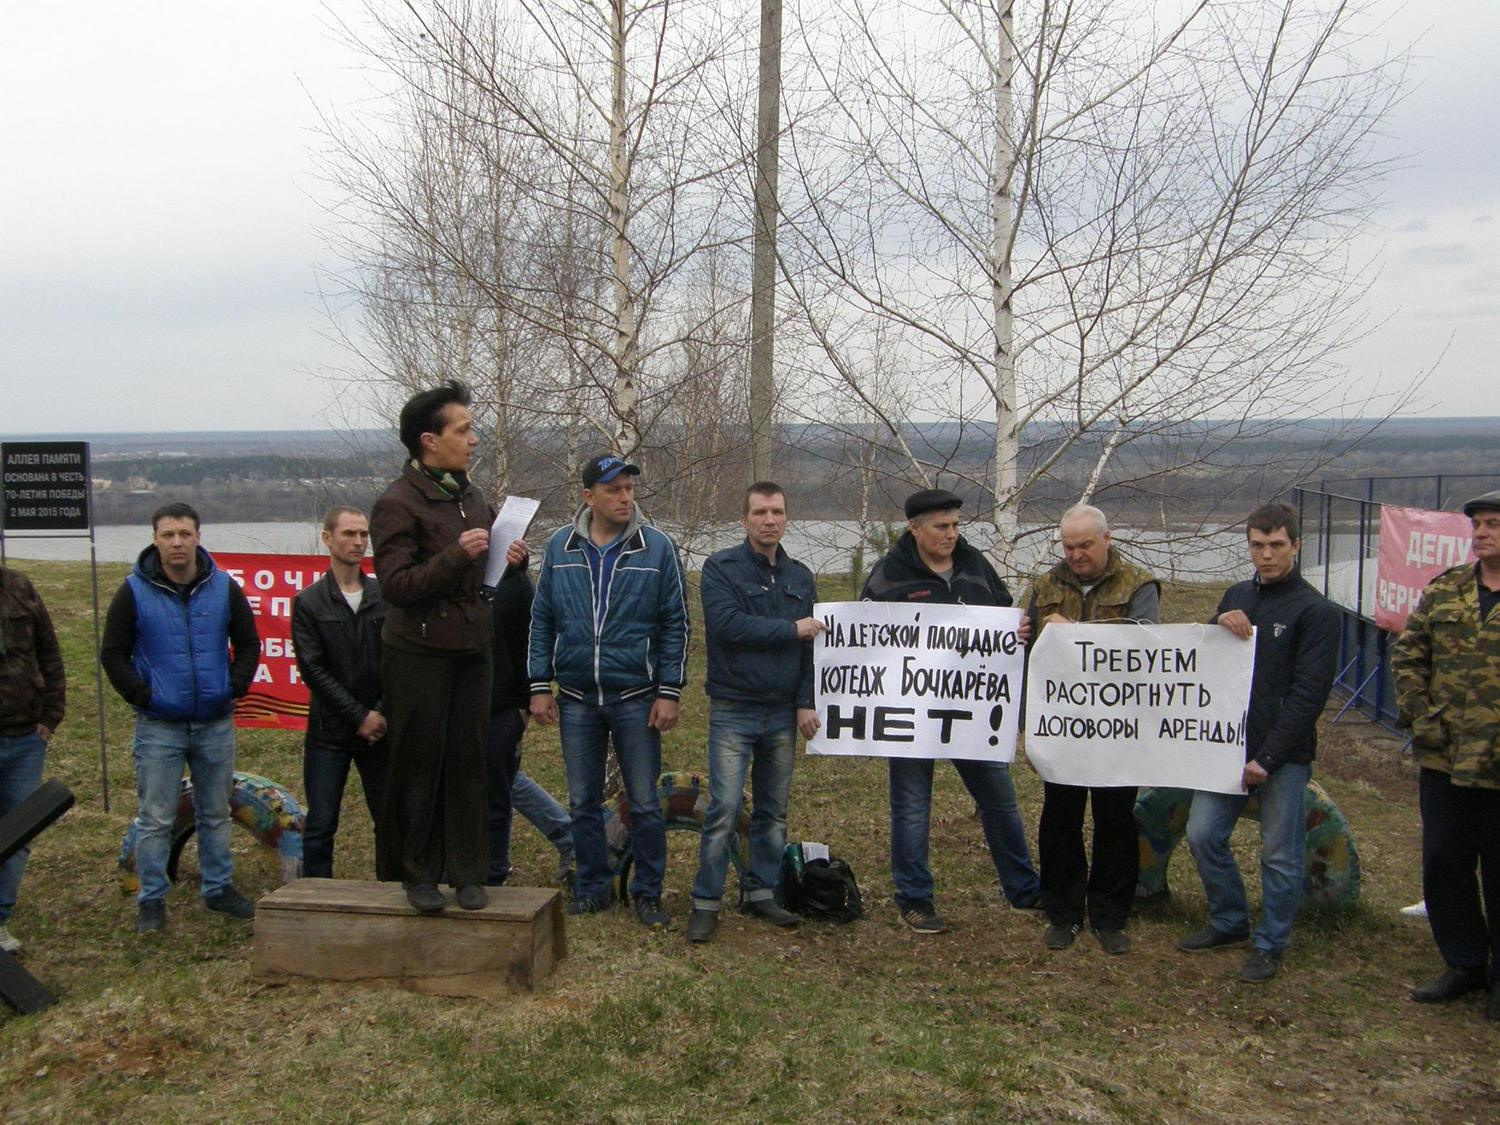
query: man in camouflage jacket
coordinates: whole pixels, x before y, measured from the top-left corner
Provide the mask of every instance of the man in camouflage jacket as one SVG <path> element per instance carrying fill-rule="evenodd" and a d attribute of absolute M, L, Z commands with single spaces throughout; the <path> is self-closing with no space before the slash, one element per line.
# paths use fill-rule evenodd
<path fill-rule="evenodd" d="M 1500 628 L 1500 494 L 1499 490 L 1471 499 L 1462 509 L 1473 523 L 1473 552 L 1478 562 L 1452 568 L 1430 581 L 1391 655 L 1401 724 L 1410 729 L 1420 774 L 1424 893 L 1434 939 L 1447 968 L 1439 978 L 1411 992 L 1417 1002 L 1444 1003 L 1489 985 L 1487 1018 L 1500 1021 L 1500 822 Z"/>
<path fill-rule="evenodd" d="M 64 666 L 54 628 L 47 610 L 28 578 L 18 571 L 0 565 L 0 817 L 11 812 L 41 785 L 46 746 L 63 717 L 66 691 Z M 29 854 L 23 847 L 0 866 L 0 949 L 14 953 L 21 944 L 6 930 Z"/>

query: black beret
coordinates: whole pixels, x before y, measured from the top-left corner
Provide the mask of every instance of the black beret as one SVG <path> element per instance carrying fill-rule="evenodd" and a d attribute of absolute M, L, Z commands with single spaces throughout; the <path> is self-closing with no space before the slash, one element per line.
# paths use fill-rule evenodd
<path fill-rule="evenodd" d="M 952 492 L 944 489 L 924 489 L 909 496 L 905 502 L 904 509 L 907 519 L 913 519 L 930 512 L 961 508 L 963 502 L 961 498 Z"/>
<path fill-rule="evenodd" d="M 1478 511 L 1500 511 L 1500 490 L 1495 490 L 1476 497 L 1466 502 L 1462 510 L 1465 515 L 1471 517 Z"/>

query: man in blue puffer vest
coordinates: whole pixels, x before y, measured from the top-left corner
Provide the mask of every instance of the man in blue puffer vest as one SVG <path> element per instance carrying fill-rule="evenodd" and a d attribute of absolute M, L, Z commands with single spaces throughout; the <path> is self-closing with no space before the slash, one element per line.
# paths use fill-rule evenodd
<path fill-rule="evenodd" d="M 231 883 L 230 804 L 236 746 L 233 712 L 235 701 L 249 690 L 257 665 L 261 645 L 246 595 L 199 544 L 198 512 L 185 503 L 170 503 L 153 513 L 153 544 L 145 549 L 108 608 L 100 660 L 114 688 L 137 712 L 133 751 L 139 800 L 136 858 L 139 881 L 137 933 L 151 933 L 165 928 L 165 896 L 170 885 L 166 871 L 184 764 L 192 778 L 202 895 L 208 909 L 240 919 L 253 918 L 254 908 Z"/>
<path fill-rule="evenodd" d="M 671 922 L 660 901 L 666 858 L 665 826 L 657 794 L 661 733 L 676 725 L 686 668 L 689 629 L 682 572 L 675 543 L 664 533 L 646 523 L 635 502 L 635 482 L 641 469 L 611 453 L 587 461 L 582 471 L 583 503 L 571 524 L 555 532 L 546 548 L 533 601 L 529 647 L 530 713 L 539 724 L 561 721 L 561 741 L 567 774 L 577 871 L 571 915 L 609 909 L 613 900 L 603 814 L 606 745 L 612 739 L 630 804 L 630 829 L 635 862 L 630 892 L 638 920 L 652 928 L 668 928 Z"/>

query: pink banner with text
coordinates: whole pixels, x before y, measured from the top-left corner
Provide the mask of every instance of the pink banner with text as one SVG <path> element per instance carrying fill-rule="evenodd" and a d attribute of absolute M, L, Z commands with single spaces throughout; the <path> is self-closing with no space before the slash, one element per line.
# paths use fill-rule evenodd
<path fill-rule="evenodd" d="M 1381 506 L 1380 545 L 1377 566 L 1375 621 L 1380 628 L 1394 632 L 1403 630 L 1409 612 L 1416 605 L 1425 586 L 1436 575 L 1454 566 L 1473 560 L 1471 520 L 1460 512 Z"/>

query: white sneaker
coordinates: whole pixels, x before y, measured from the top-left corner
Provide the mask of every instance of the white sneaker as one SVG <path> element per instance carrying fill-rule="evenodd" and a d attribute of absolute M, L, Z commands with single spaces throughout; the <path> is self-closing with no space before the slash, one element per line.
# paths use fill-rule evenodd
<path fill-rule="evenodd" d="M 22 947 L 22 942 L 14 936 L 10 935 L 5 925 L 0 924 L 0 949 L 7 953 L 14 953 L 19 951 Z"/>
<path fill-rule="evenodd" d="M 1399 912 L 1404 916 L 1416 918 L 1428 918 L 1428 909 L 1424 900 L 1411 905 L 1401 908 Z"/>

